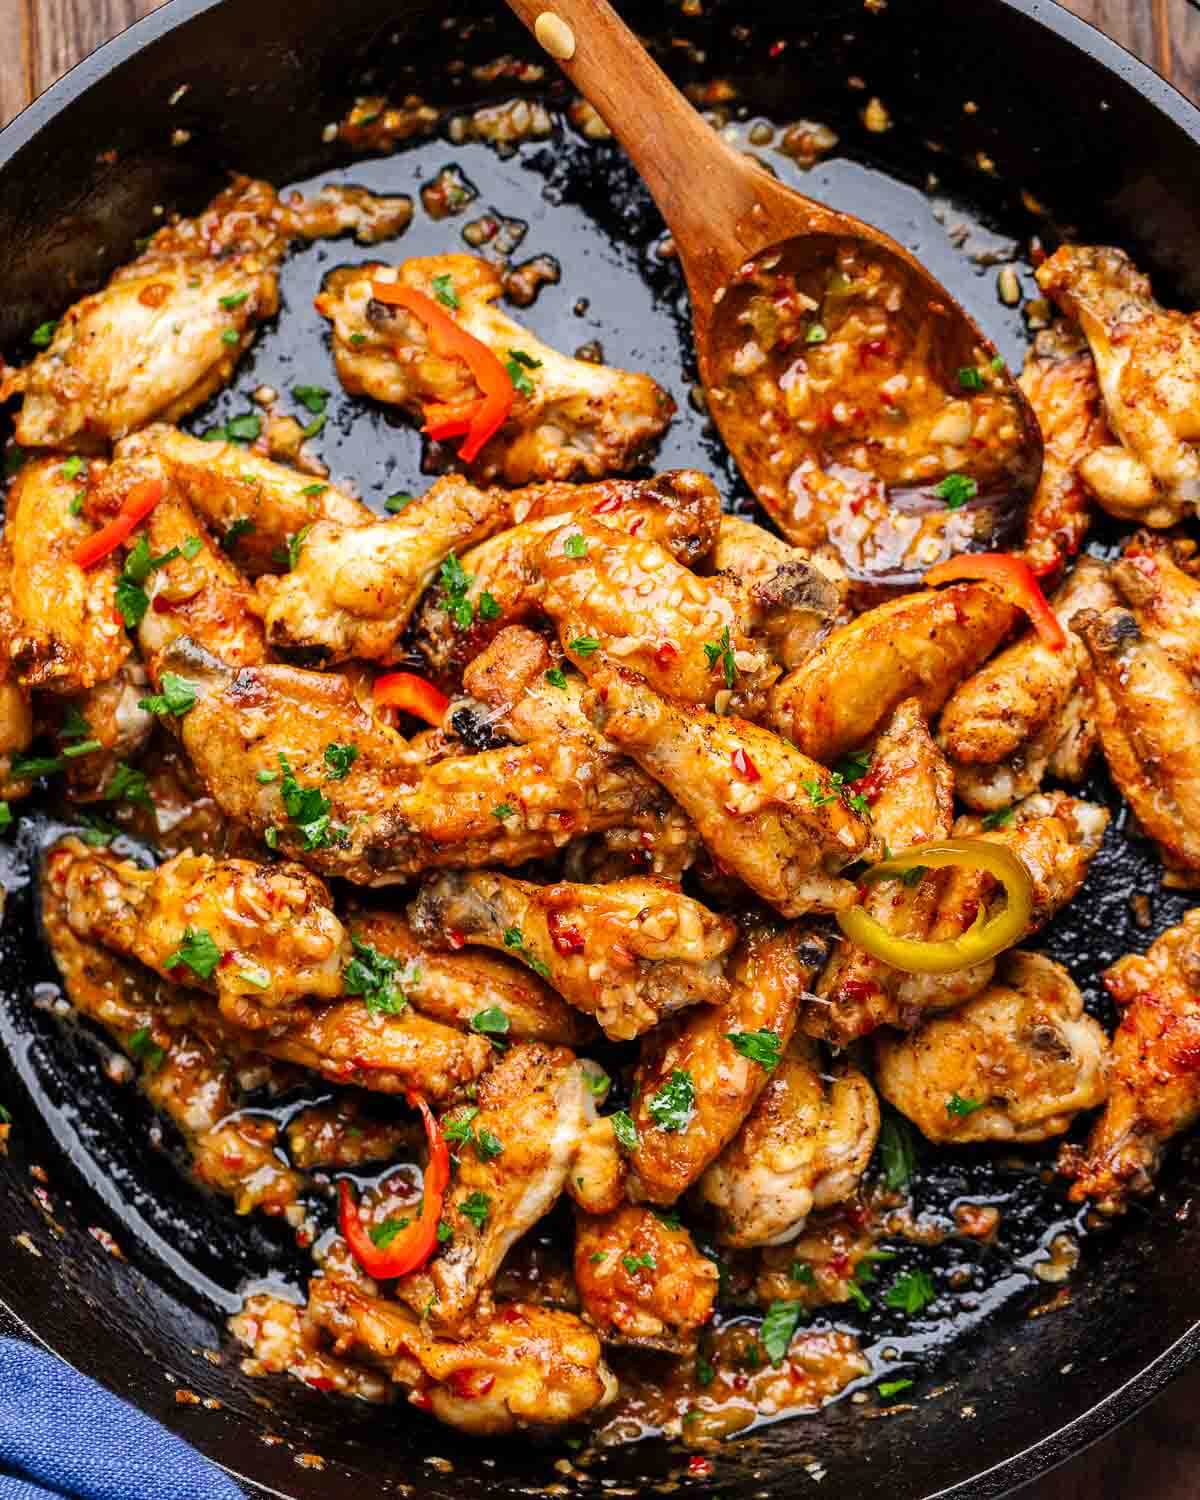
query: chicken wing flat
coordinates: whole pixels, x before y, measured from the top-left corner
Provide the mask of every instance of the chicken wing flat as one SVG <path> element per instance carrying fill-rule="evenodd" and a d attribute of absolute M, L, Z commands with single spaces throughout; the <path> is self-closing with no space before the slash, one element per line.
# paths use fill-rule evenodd
<path fill-rule="evenodd" d="M 1102 842 L 1111 816 L 1104 807 L 1057 791 L 1035 794 L 1015 806 L 1003 824 L 988 831 L 980 818 L 966 814 L 955 821 L 954 836 L 980 837 L 1007 847 L 1022 860 L 1032 879 L 1032 911 L 1025 937 L 1035 932 L 1077 895 Z M 898 1024 L 907 1028 L 925 1011 L 952 1008 L 981 991 L 993 978 L 996 960 L 988 960 L 948 975 L 904 974 L 897 990 Z M 994 900 L 998 891 L 994 877 L 977 869 L 955 867 L 943 878 L 937 910 L 928 935 L 930 941 L 958 937 L 969 929 L 981 908 Z"/>
<path fill-rule="evenodd" d="M 589 520 L 657 543 L 686 568 L 703 560 L 713 548 L 720 517 L 720 498 L 711 480 L 693 470 L 668 471 L 649 480 L 611 480 L 585 485 L 558 483 L 531 486 L 508 495 L 514 525 L 463 554 L 452 597 L 445 590 L 427 597 L 417 615 L 415 642 L 437 673 L 460 670 L 491 634 L 540 613 L 544 583 L 538 564 L 539 549 L 548 535 L 577 521 Z"/>
<path fill-rule="evenodd" d="M 335 1354 L 373 1362 L 411 1391 L 410 1401 L 449 1426 L 482 1437 L 522 1430 L 556 1427 L 592 1416 L 615 1398 L 618 1383 L 603 1361 L 599 1338 L 572 1313 L 516 1302 L 498 1304 L 489 1320 L 468 1336 L 453 1340 L 436 1335 L 402 1304 L 375 1296 L 348 1279 L 327 1275 L 312 1279 L 307 1318 L 331 1340 Z"/>
<path fill-rule="evenodd" d="M 833 631 L 801 665 L 778 682 L 772 692 L 770 723 L 810 757 L 826 764 L 872 738 L 902 700 L 915 696 L 927 717 L 936 714 L 960 682 L 984 662 L 1014 626 L 1019 614 L 1000 594 L 985 584 L 963 583 L 939 591 L 917 592 L 886 602 Z"/>
<path fill-rule="evenodd" d="M 606 1215 L 577 1214 L 574 1271 L 584 1319 L 597 1329 L 603 1342 L 626 1347 L 659 1350 L 681 1355 L 694 1352 L 701 1329 L 712 1317 L 719 1278 L 714 1260 L 698 1251 L 687 1229 L 645 1206 L 627 1204 Z"/>
<path fill-rule="evenodd" d="M 144 748 L 153 730 L 155 716 L 141 705 L 151 691 L 147 674 L 137 658 L 128 659 L 115 676 L 75 696 L 56 701 L 60 714 L 51 714 L 48 726 L 60 757 L 65 757 L 68 796 L 81 801 L 92 799 L 109 785 L 120 761 L 129 761 Z M 96 747 L 81 755 L 80 746 L 96 742 Z"/>
<path fill-rule="evenodd" d="M 463 409 L 480 395 L 463 359 L 435 352 L 425 323 L 405 309 L 376 299 L 372 283 L 398 283 L 436 299 L 435 276 L 453 302 L 452 321 L 505 362 L 518 369 L 512 411 L 499 432 L 486 443 L 471 469 L 478 479 L 517 485 L 549 479 L 600 478 L 636 467 L 669 423 L 675 407 L 670 397 L 649 377 L 561 356 L 495 306 L 502 289 L 501 275 L 489 262 L 467 255 L 440 255 L 406 260 L 399 268 L 373 263 L 340 269 L 328 276 L 315 305 L 333 324 L 335 361 L 339 378 L 346 391 L 401 406 L 422 421 L 432 406 Z"/>
<path fill-rule="evenodd" d="M 1150 1191 L 1167 1141 L 1200 1118 L 1200 1073 L 1195 1062 L 1200 1055 L 1200 909 L 1193 909 L 1176 925 L 1160 935 L 1144 955 L 1128 954 L 1107 970 L 1104 983 L 1123 1013 L 1112 1043 L 1111 1083 L 1107 1103 L 1084 1147 L 1065 1147 L 1060 1156 L 1060 1170 L 1073 1179 L 1069 1197 L 1076 1201 L 1090 1200 L 1103 1214 L 1123 1213 L 1130 1198 Z"/>
<path fill-rule="evenodd" d="M 785 916 L 793 917 L 816 911 L 835 911 L 854 903 L 855 887 L 836 873 L 860 858 L 870 857 L 878 847 L 868 822 L 852 808 L 826 770 L 777 735 L 744 721 L 669 702 L 634 674 L 603 664 L 593 670 L 585 703 L 599 729 L 665 787 L 689 815 L 712 855 Z"/>
<path fill-rule="evenodd" d="M 400 913 L 366 910 L 354 913 L 348 922 L 352 938 L 397 962 L 405 973 L 404 993 L 417 1012 L 448 1025 L 465 1029 L 484 1019 L 489 1029 L 512 1040 L 580 1046 L 597 1038 L 596 1027 L 526 967 L 503 958 L 483 953 L 446 953 L 419 942 Z"/>
<path fill-rule="evenodd" d="M 302 1171 L 333 1171 L 353 1169 L 371 1163 L 389 1163 L 401 1159 L 416 1159 L 425 1136 L 419 1120 L 381 1117 L 369 1111 L 364 1096 L 347 1091 L 328 1101 L 304 1108 L 289 1117 L 284 1131 L 288 1157 Z"/>
<path fill-rule="evenodd" d="M 1053 651 L 1033 629 L 1002 651 L 953 691 L 941 714 L 937 739 L 954 765 L 957 793 L 972 808 L 988 811 L 1009 806 L 1038 790 L 1047 771 L 1064 780 L 1081 780 L 1097 740 L 1086 668 L 1086 651 L 1069 630 L 1071 619 L 1083 610 L 1102 610 L 1115 602 L 1106 564 L 1083 558 L 1053 597 L 1051 605 L 1067 633 L 1067 647 Z"/>
<path fill-rule="evenodd" d="M 1077 1113 L 1103 1104 L 1108 1090 L 1109 1041 L 1102 1027 L 1083 1011 L 1083 998 L 1065 969 L 1041 955 L 1013 950 L 1002 956 L 994 982 L 962 1006 L 945 1015 L 932 1016 L 904 1037 L 880 1033 L 876 1042 L 876 1083 L 882 1095 L 936 1144 L 997 1141 L 1034 1143 L 1065 1133 Z"/>
<path fill-rule="evenodd" d="M 89 533 L 88 523 L 78 512 L 89 485 L 89 467 L 77 458 L 46 457 L 25 462 L 9 490 L 4 531 L 10 564 L 10 605 L 12 633 L 4 642 L 21 686 L 74 694 L 112 677 L 129 655 L 130 644 L 116 609 L 117 561 L 108 557 L 86 571 L 74 561 L 75 552 Z"/>
<path fill-rule="evenodd" d="M 627 536 L 589 519 L 556 529 L 544 539 L 535 557 L 535 566 L 544 581 L 541 604 L 554 622 L 569 659 L 587 675 L 613 660 L 643 677 L 654 690 L 687 703 L 711 706 L 718 700 L 751 717 L 763 710 L 766 691 L 779 671 L 743 628 L 732 601 L 716 581 L 702 579 L 681 566 L 652 540 Z"/>
<path fill-rule="evenodd" d="M 1142 531 L 1134 535 L 1126 544 L 1120 558 L 1112 565 L 1111 578 L 1124 603 L 1134 614 L 1143 631 L 1195 679 L 1200 681 L 1200 580 L 1197 576 L 1196 547 L 1192 541 Z"/>
<path fill-rule="evenodd" d="M 389 658 L 419 599 L 449 555 L 480 540 L 506 522 L 509 504 L 501 491 L 483 491 L 456 476 L 446 476 L 392 519 L 349 527 L 319 520 L 302 533 L 296 562 L 286 576 L 259 581 L 267 637 L 272 645 L 314 662 L 339 662 L 354 657 L 378 660 Z"/>
<path fill-rule="evenodd" d="M 739 1248 L 786 1243 L 802 1231 L 812 1210 L 842 1201 L 854 1192 L 873 1153 L 881 1121 L 875 1092 L 863 1074 L 846 1065 L 831 1072 L 821 1060 L 816 1044 L 798 1032 L 741 1129 L 700 1180 L 699 1196 L 717 1212 L 722 1242 Z"/>
<path fill-rule="evenodd" d="M 765 926 L 750 930 L 733 956 L 729 971 L 732 992 L 723 1004 L 689 1010 L 644 1037 L 634 1080 L 632 1114 L 638 1141 L 630 1155 L 629 1197 L 669 1205 L 697 1180 L 742 1125 L 792 1037 L 801 997 L 828 955 L 828 942 L 803 925 L 777 931 Z M 685 1115 L 665 1107 L 681 1087 L 690 1090 L 691 1104 Z"/>
<path fill-rule="evenodd" d="M 950 835 L 953 823 L 953 777 L 947 762 L 932 739 L 917 700 L 909 699 L 899 706 L 877 742 L 864 778 L 855 784 L 870 803 L 874 831 L 893 854 Z M 842 938 L 804 1006 L 802 1025 L 806 1033 L 842 1048 L 884 1024 L 900 1024 L 898 994 L 904 975 L 884 962 Z M 897 880 L 872 883 L 865 901 L 867 911 L 896 934 L 919 939 L 926 936 L 936 916 L 944 882 L 944 872 L 929 871 L 913 885 Z"/>
<path fill-rule="evenodd" d="M 1164 309 L 1152 297 L 1149 280 L 1120 249 L 1064 244 L 1037 269 L 1038 285 L 1084 330 L 1095 362 L 1108 425 L 1121 446 L 1096 446 L 1078 465 L 1082 479 L 1109 513 L 1162 528 L 1195 513 L 1200 502 L 1200 455 L 1194 445 L 1200 438 L 1200 330 L 1193 316 Z"/>
<path fill-rule="evenodd" d="M 1195 729 L 1200 720 L 1200 691 L 1190 673 L 1142 629 L 1134 613 L 1117 606 L 1102 613 L 1084 612 L 1073 623 L 1089 651 L 1098 733 L 1110 773 L 1131 806 L 1141 828 L 1156 843 L 1165 866 L 1164 884 L 1185 887 L 1200 885 L 1200 748 Z"/>
<path fill-rule="evenodd" d="M 570 1168 L 565 1187 L 566 1193 L 588 1215 L 605 1215 L 613 1212 L 626 1201 L 627 1155 L 617 1140 L 612 1116 L 595 1119 L 583 1135 Z M 607 1081 L 594 1070 L 589 1072 L 589 1086 L 595 1094 L 607 1090 Z"/>
<path fill-rule="evenodd" d="M 671 882 L 649 878 L 624 880 L 596 886 L 563 884 L 540 886 L 491 872 L 466 873 L 448 872 L 427 880 L 408 912 L 412 929 L 422 941 L 437 944 L 470 942 L 506 951 L 530 966 L 575 1007 L 594 1016 L 611 1040 L 629 1040 L 674 1012 L 698 1003 L 718 1005 L 728 997 L 729 985 L 722 973 L 722 958 L 734 946 L 736 927 L 684 895 Z"/>
<path fill-rule="evenodd" d="M 516 1043 L 480 1082 L 475 1102 L 444 1116 L 443 1130 L 454 1121 L 469 1138 L 457 1151 L 457 1166 L 441 1218 L 451 1235 L 424 1267 L 398 1280 L 394 1293 L 440 1331 L 458 1334 L 489 1320 L 493 1310 L 492 1283 L 507 1252 L 557 1202 L 582 1139 L 595 1118 L 595 1106 L 580 1063 L 568 1049 L 547 1047 L 538 1043 Z"/>
<path fill-rule="evenodd" d="M 229 440 L 197 439 L 167 424 L 156 423 L 116 443 L 113 457 L 133 463 L 151 456 L 159 460 L 170 482 L 215 538 L 221 539 L 243 573 L 253 577 L 285 568 L 289 543 L 318 520 L 348 527 L 367 524 L 376 518 L 370 510 L 331 483 L 263 457 L 244 444 Z"/>
<path fill-rule="evenodd" d="M 1091 453 L 1114 444 L 1104 417 L 1095 362 L 1080 331 L 1068 322 L 1061 321 L 1037 333 L 1018 380 L 1039 422 L 1043 440 L 1043 464 L 1039 483 L 1026 515 L 1024 553 L 1035 573 L 1044 576 L 1056 573 L 1075 557 L 1091 524 L 1092 499 L 1078 470 Z"/>

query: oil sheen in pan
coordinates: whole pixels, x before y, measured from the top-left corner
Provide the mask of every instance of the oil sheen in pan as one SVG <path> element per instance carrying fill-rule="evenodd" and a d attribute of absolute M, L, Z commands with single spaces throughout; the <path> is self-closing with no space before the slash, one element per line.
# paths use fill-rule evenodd
<path fill-rule="evenodd" d="M 319 242 L 290 256 L 282 273 L 282 331 L 268 330 L 238 370 L 235 384 L 186 424 L 198 433 L 251 408 L 251 394 L 264 383 L 281 392 L 281 407 L 309 420 L 292 387 L 313 384 L 330 389 L 327 424 L 310 448 L 378 510 L 389 494 L 426 488 L 418 434 L 389 410 L 344 396 L 332 369 L 325 324 L 311 305 L 324 273 L 340 264 L 470 248 L 460 237 L 462 226 L 485 211 L 524 222 L 529 228 L 513 259 L 551 253 L 564 274 L 517 317 L 564 351 L 598 340 L 607 362 L 652 372 L 673 394 L 680 410 L 657 459 L 658 466 L 693 464 L 715 474 L 732 508 L 753 504 L 700 411 L 692 404 L 687 305 L 676 263 L 661 254 L 663 227 L 638 180 L 611 144 L 585 144 L 556 117 L 554 139 L 526 144 L 504 160 L 480 143 L 453 147 L 440 139 L 294 187 L 340 180 L 414 196 L 446 164 L 455 163 L 478 194 L 463 213 L 435 223 L 419 209 L 402 239 L 379 246 Z M 236 1217 L 224 1201 L 212 1202 L 180 1178 L 168 1153 L 143 1149 L 148 1139 L 171 1140 L 135 1092 L 107 1079 L 87 1033 L 57 1020 L 53 968 L 44 955 L 20 966 L 28 977 L 14 1003 L 0 1008 L 0 1043 L 31 1090 L 52 1134 L 119 1219 L 125 1240 L 155 1275 L 181 1291 L 202 1325 L 223 1321 L 248 1282 L 298 1284 L 307 1263 L 282 1225 Z M 920 1318 L 908 1319 L 874 1295 L 866 1312 L 845 1305 L 823 1311 L 809 1327 L 856 1332 L 873 1366 L 913 1377 L 947 1354 L 969 1347 L 985 1320 L 1022 1315 L 1050 1290 L 1032 1272 L 1061 1233 L 1086 1238 L 1083 1212 L 1070 1211 L 1045 1167 L 1053 1152 L 991 1153 L 923 1152 L 917 1167 L 914 1214 L 934 1235 L 953 1228 L 956 1203 L 993 1204 L 1002 1212 L 999 1236 L 987 1247 L 958 1237 L 927 1247 L 891 1239 L 897 1254 L 877 1275 L 872 1294 L 906 1270 L 921 1268 L 933 1277 L 939 1298 Z M 805 191 L 867 216 L 899 237 L 972 309 L 1008 359 L 1018 368 L 1027 338 L 1019 317 L 995 297 L 995 267 L 972 260 L 968 250 L 999 251 L 1007 242 L 954 206 L 942 211 L 924 193 L 858 162 L 833 158 L 802 176 Z M 1149 939 L 1131 919 L 1129 893 L 1158 890 L 1157 864 L 1144 845 L 1126 839 L 1117 817 L 1085 891 L 1036 944 L 1067 965 L 1097 1013 L 1107 1010 L 1097 976 L 1106 964 Z M 16 840 L 0 847 L 0 879 L 10 889 L 4 948 L 15 955 L 33 928 L 30 862 L 55 831 L 48 818 L 24 815 Z M 1153 897 L 1153 930 L 1161 930 L 1185 910 L 1187 898 L 1162 892 Z M 622 1434 L 654 1430 L 654 1403 L 635 1400 L 621 1423 Z M 782 153 L 762 152 L 784 178 L 802 174 Z M 1101 774 L 1085 794 L 1115 801 Z M 747 1321 L 734 1309 L 724 1321 Z M 1077 1275 L 1089 1275 L 1089 1253 Z"/>

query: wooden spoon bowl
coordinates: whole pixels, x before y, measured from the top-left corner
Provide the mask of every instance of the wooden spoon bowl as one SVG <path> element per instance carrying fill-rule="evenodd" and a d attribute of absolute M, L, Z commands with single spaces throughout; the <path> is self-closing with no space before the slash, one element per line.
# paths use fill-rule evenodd
<path fill-rule="evenodd" d="M 831 544 L 851 576 L 868 583 L 908 585 L 952 553 L 1011 545 L 1041 473 L 1041 438 L 1035 417 L 1019 387 L 973 319 L 906 249 L 882 231 L 797 193 L 719 137 L 683 97 L 605 0 L 508 0 L 508 4 L 601 115 L 639 170 L 670 228 L 689 289 L 698 364 L 713 418 L 751 488 L 789 540 L 804 547 Z"/>

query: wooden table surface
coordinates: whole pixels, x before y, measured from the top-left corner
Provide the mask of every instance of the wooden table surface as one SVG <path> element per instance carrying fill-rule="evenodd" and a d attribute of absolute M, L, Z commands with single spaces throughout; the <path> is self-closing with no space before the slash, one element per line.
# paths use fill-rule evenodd
<path fill-rule="evenodd" d="M 1194 1415 L 1200 1407 L 1200 1367 L 1177 1382 L 1139 1418 L 1024 1493 L 1031 1500 L 1196 1500 L 1200 1495 L 1200 1431 Z M 157 8 L 163 0 L 0 0 L 0 57 L 13 60 L 0 64 L 0 125 L 5 122 L 81 57 L 137 18 Z M 1099 26 L 1163 74 L 1191 98 L 1200 102 L 1200 10 L 1189 0 L 1068 0 L 1070 10 Z"/>

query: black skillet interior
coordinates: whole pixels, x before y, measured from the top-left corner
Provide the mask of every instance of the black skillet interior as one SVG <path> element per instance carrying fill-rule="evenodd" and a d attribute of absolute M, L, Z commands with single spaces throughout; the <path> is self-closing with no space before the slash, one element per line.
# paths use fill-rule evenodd
<path fill-rule="evenodd" d="M 155 222 L 156 208 L 195 210 L 233 166 L 283 184 L 336 178 L 409 193 L 451 161 L 480 189 L 479 205 L 529 222 L 520 254 L 555 253 L 565 273 L 526 316 L 565 349 L 599 338 L 610 361 L 652 370 L 681 400 L 661 461 L 708 467 L 739 505 L 748 498 L 688 400 L 687 310 L 674 264 L 657 256 L 662 223 L 615 147 L 585 148 L 555 114 L 555 135 L 504 159 L 480 144 L 455 147 L 444 137 L 395 158 L 350 163 L 321 134 L 359 92 L 415 93 L 448 110 L 531 91 L 565 102 L 559 82 L 480 81 L 471 70 L 503 53 L 532 56 L 522 33 L 493 3 L 464 4 L 451 19 L 428 1 L 177 0 L 71 74 L 0 139 L 0 344 L 16 351 L 34 326 L 99 281 Z M 970 256 L 1071 231 L 1126 245 L 1170 298 L 1200 302 L 1200 207 L 1189 190 L 1200 166 L 1196 112 L 1150 73 L 1056 7 L 1027 0 L 890 0 L 875 11 L 854 0 L 742 5 L 707 0 L 689 16 L 676 4 L 623 6 L 680 82 L 731 81 L 731 120 L 816 118 L 840 133 L 834 156 L 802 178 L 806 190 L 881 224 L 914 250 L 971 307 L 1008 357 L 1019 360 L 1024 327 L 995 297 L 995 269 Z M 284 1382 L 248 1382 L 223 1336 L 223 1319 L 246 1278 L 296 1275 L 298 1255 L 275 1225 L 235 1217 L 182 1182 L 169 1150 L 150 1147 L 151 1118 L 134 1093 L 103 1076 L 94 1039 L 56 1020 L 53 976 L 37 934 L 29 865 L 55 824 L 36 813 L 0 849 L 0 879 L 10 890 L 0 938 L 0 1097 L 18 1122 L 0 1176 L 7 1213 L 0 1249 L 0 1300 L 55 1350 L 150 1411 L 265 1491 L 308 1500 L 357 1481 L 378 1493 L 509 1496 L 556 1480 L 562 1445 L 466 1442 L 402 1405 L 388 1412 L 338 1403 Z M 950 1492 L 986 1500 L 1037 1473 L 1133 1411 L 1200 1347 L 1200 1229 L 1190 1211 L 1200 1172 L 1186 1149 L 1172 1162 L 1161 1196 L 1109 1235 L 1091 1238 L 1067 1299 L 1046 1317 L 1028 1315 L 1054 1292 L 1028 1274 L 1057 1225 L 1071 1220 L 1054 1188 L 966 1154 L 948 1156 L 922 1176 L 918 1207 L 936 1217 L 961 1196 L 1003 1198 L 1011 1230 L 1004 1265 L 972 1265 L 966 1295 L 939 1301 L 940 1319 L 912 1328 L 871 1315 L 866 1342 L 898 1346 L 924 1400 L 883 1420 L 849 1400 L 725 1445 L 712 1478 L 686 1487 L 729 1495 L 803 1492 L 823 1469 L 825 1491 L 910 1500 Z M 1154 858 L 1122 832 L 1119 815 L 1082 900 L 1056 923 L 1043 945 L 1069 965 L 1097 1008 L 1099 969 L 1176 918 L 1188 903 L 1160 892 Z M 367 253 L 343 242 L 299 252 L 284 271 L 284 337 L 267 336 L 230 390 L 192 423 L 198 430 L 241 409 L 258 382 L 335 384 L 311 296 L 324 269 Z M 335 396 L 320 452 L 370 500 L 422 485 L 418 439 L 380 412 Z M 680 1473 L 681 1451 L 653 1441 L 610 1452 L 567 1485 L 637 1493 Z M 435 225 L 418 214 L 402 252 L 454 248 L 461 219 Z M 869 135 L 858 114 L 873 93 L 887 102 L 893 128 Z M 1128 901 L 1135 892 L 1150 896 L 1153 929 L 1135 926 Z M 125 1258 L 109 1255 L 94 1229 L 114 1235 Z M 1036 216 L 1020 197 L 1025 189 L 1049 210 Z M 769 149 L 764 154 L 785 175 L 795 167 Z"/>

